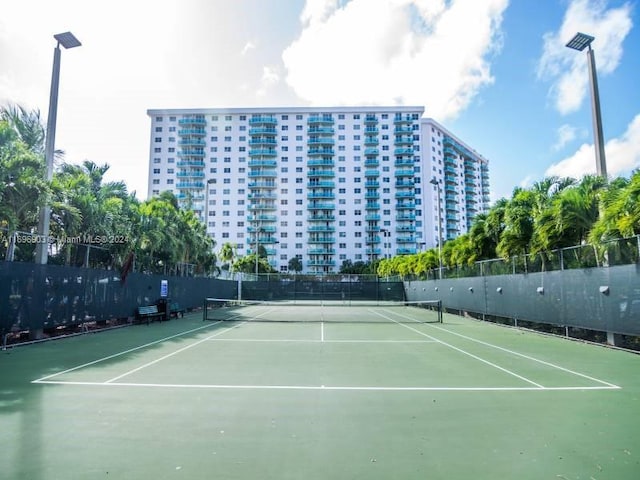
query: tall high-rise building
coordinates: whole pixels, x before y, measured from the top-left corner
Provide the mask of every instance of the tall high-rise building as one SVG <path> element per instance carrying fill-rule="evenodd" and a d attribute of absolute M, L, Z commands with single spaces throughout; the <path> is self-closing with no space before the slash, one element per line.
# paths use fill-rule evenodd
<path fill-rule="evenodd" d="M 148 195 L 152 196 L 166 190 L 173 191 L 182 205 L 195 211 L 206 223 L 208 233 L 215 239 L 218 250 L 225 243 L 236 244 L 238 255 L 248 255 L 263 247 L 272 266 L 281 272 L 287 270 L 290 259 L 299 257 L 307 273 L 337 272 L 344 261 L 368 261 L 396 255 L 416 253 L 467 232 L 475 215 L 488 210 L 489 196 L 488 161 L 432 119 L 423 118 L 423 107 L 398 106 L 393 107 L 346 107 L 236 108 L 148 110 L 151 122 Z"/>

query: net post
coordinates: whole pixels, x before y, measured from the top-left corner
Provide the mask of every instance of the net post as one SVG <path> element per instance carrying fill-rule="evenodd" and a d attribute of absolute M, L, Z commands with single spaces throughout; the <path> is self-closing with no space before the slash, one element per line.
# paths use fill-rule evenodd
<path fill-rule="evenodd" d="M 438 321 L 439 323 L 443 323 L 443 317 L 442 304 L 442 300 L 438 300 L 437 306 L 438 310 Z"/>
<path fill-rule="evenodd" d="M 203 301 L 203 316 L 202 320 L 203 322 L 206 321 L 207 317 L 207 299 L 205 296 L 205 299 Z"/>

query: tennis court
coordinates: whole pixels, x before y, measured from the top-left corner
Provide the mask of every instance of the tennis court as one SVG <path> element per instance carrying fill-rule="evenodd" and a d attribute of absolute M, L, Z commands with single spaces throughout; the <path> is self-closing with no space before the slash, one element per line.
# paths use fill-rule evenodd
<path fill-rule="evenodd" d="M 118 329 L 8 350 L 0 355 L 3 381 L 0 390 L 0 478 L 16 479 L 249 479 L 359 479 L 499 479 L 636 479 L 640 470 L 640 357 L 629 353 L 492 325 L 446 314 L 442 324 L 434 310 L 389 304 L 347 306 L 337 303 L 324 305 L 233 304 L 210 309 L 204 322 L 202 313 L 191 314 L 182 319 Z"/>

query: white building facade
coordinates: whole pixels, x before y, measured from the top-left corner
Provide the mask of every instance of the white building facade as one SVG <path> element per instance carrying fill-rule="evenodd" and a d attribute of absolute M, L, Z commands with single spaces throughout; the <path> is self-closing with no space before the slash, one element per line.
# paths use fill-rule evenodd
<path fill-rule="evenodd" d="M 422 117 L 423 107 L 397 107 L 256 108 L 148 110 L 151 123 L 148 197 L 167 190 L 174 191 L 182 206 L 193 209 L 203 219 L 219 250 L 225 243 L 235 244 L 239 256 L 250 254 L 263 247 L 271 265 L 279 271 L 287 271 L 290 259 L 298 256 L 306 273 L 336 273 L 344 261 L 368 261 L 396 255 L 412 254 L 467 232 L 473 217 L 489 208 L 488 162 L 436 122 Z"/>

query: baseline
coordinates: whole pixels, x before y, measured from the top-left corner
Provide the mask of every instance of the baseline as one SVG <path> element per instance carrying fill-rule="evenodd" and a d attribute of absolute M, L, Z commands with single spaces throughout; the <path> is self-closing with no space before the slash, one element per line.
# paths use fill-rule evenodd
<path fill-rule="evenodd" d="M 112 383 L 77 381 L 66 381 L 46 380 L 38 383 L 60 385 L 79 386 L 116 387 L 191 389 L 251 390 L 280 390 L 343 391 L 398 392 L 431 392 L 435 391 L 446 392 L 524 392 L 603 390 L 614 390 L 614 387 L 602 386 L 594 386 L 578 387 L 574 386 L 560 387 L 460 387 L 395 387 L 373 386 L 342 386 L 320 385 L 243 385 L 221 384 L 172 384 L 116 382 Z"/>

